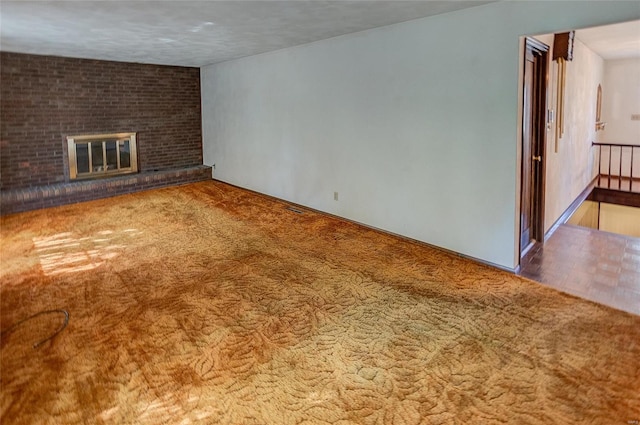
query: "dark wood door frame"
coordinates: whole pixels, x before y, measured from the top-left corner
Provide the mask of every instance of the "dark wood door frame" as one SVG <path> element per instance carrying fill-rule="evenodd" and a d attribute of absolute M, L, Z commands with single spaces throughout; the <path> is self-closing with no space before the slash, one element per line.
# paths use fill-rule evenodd
<path fill-rule="evenodd" d="M 523 103 L 523 111 L 522 124 L 523 129 L 522 142 L 521 182 L 520 245 L 521 256 L 530 244 L 523 240 L 523 206 L 531 201 L 530 218 L 530 232 L 529 239 L 535 243 L 542 243 L 544 239 L 544 224 L 546 153 L 547 105 L 548 61 L 549 46 L 532 38 L 525 38 L 524 73 L 527 69 L 527 60 L 533 57 L 534 65 L 530 81 L 532 82 L 531 95 L 528 100 L 524 95 L 526 79 L 526 74 L 523 79 L 523 102 L 531 102 L 528 108 Z M 525 142 L 525 113 L 528 109 L 531 112 L 530 120 L 530 152 L 523 152 L 529 142 Z M 532 181 L 530 189 L 523 187 L 530 177 Z M 527 193 L 531 198 L 527 200 L 522 199 Z"/>

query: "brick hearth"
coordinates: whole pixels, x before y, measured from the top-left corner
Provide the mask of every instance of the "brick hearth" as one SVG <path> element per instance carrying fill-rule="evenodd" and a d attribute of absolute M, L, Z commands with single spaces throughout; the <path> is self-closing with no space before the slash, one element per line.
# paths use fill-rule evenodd
<path fill-rule="evenodd" d="M 0 214 L 3 215 L 36 209 L 56 206 L 103 198 L 121 194 L 131 193 L 143 190 L 190 183 L 212 179 L 211 168 L 205 165 L 187 168 L 142 173 L 105 179 L 88 180 L 34 187 L 30 187 L 4 191 L 0 191 Z"/>

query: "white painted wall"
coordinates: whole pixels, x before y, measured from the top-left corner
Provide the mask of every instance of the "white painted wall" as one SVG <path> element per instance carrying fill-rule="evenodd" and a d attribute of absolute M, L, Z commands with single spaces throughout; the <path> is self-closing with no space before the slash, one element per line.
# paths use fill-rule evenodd
<path fill-rule="evenodd" d="M 569 224 L 596 229 L 603 231 L 636 237 L 640 237 L 640 208 L 626 206 L 592 201 L 584 201 L 567 222 Z"/>
<path fill-rule="evenodd" d="M 640 208 L 637 208 L 613 204 L 601 203 L 600 206 L 600 230 L 626 235 L 636 237 L 640 237 Z"/>
<path fill-rule="evenodd" d="M 519 35 L 543 33 L 640 18 L 637 2 L 500 2 L 372 30 L 202 68 L 204 164 L 216 164 L 215 178 L 394 232 L 508 268 L 517 266 L 517 188 L 519 136 L 517 131 L 518 115 L 520 51 Z M 333 201 L 333 191 L 339 191 L 339 201 Z"/>
<path fill-rule="evenodd" d="M 630 145 L 640 145 L 640 120 L 631 120 L 632 115 L 640 113 L 640 58 L 630 58 L 632 59 L 608 60 L 604 62 L 604 75 L 602 105 L 602 120 L 606 122 L 605 130 L 598 132 L 598 141 L 604 143 L 610 143 Z M 635 178 L 640 177 L 640 149 L 635 149 L 632 159 L 631 148 L 622 149 L 615 147 L 603 147 L 601 164 L 600 168 L 602 174 L 621 175 L 628 177 L 632 171 Z M 609 162 L 609 153 L 611 153 L 611 161 Z M 633 158 L 633 170 L 631 164 Z"/>
<path fill-rule="evenodd" d="M 602 58 L 582 43 L 579 39 L 575 39 L 573 61 L 566 62 L 564 135 L 556 143 L 557 135 L 555 122 L 547 130 L 546 161 L 545 226 L 545 232 L 549 230 L 562 214 L 589 184 L 597 174 L 597 149 L 591 146 L 596 140 L 595 122 L 596 114 L 597 86 L 603 82 L 604 62 Z M 548 107 L 556 111 L 557 87 L 557 63 L 553 60 L 550 65 L 548 96 Z"/>
<path fill-rule="evenodd" d="M 585 200 L 575 211 L 572 215 L 567 221 L 567 224 L 598 229 L 600 203 L 593 201 Z"/>
<path fill-rule="evenodd" d="M 633 144 L 640 144 L 640 120 L 631 120 L 632 114 L 640 114 L 640 57 L 631 59 L 611 60 L 605 61 L 602 103 L 602 120 L 608 123 L 604 130 L 599 132 L 600 141 L 608 143 Z"/>

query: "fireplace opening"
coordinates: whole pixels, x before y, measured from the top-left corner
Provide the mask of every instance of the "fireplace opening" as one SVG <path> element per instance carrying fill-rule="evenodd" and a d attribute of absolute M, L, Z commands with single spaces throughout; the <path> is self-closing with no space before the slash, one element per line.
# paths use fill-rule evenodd
<path fill-rule="evenodd" d="M 137 162 L 136 133 L 117 133 L 110 134 L 68 136 L 69 175 L 72 180 L 79 179 L 105 177 L 122 174 L 134 173 L 138 171 Z"/>

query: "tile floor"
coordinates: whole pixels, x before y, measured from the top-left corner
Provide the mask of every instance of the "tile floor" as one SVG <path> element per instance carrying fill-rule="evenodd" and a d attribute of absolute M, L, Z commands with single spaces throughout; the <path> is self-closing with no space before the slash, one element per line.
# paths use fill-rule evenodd
<path fill-rule="evenodd" d="M 546 243 L 534 246 L 521 261 L 520 275 L 568 293 L 635 314 L 640 315 L 640 239 L 590 229 L 571 225 L 563 224 L 558 227 Z"/>

